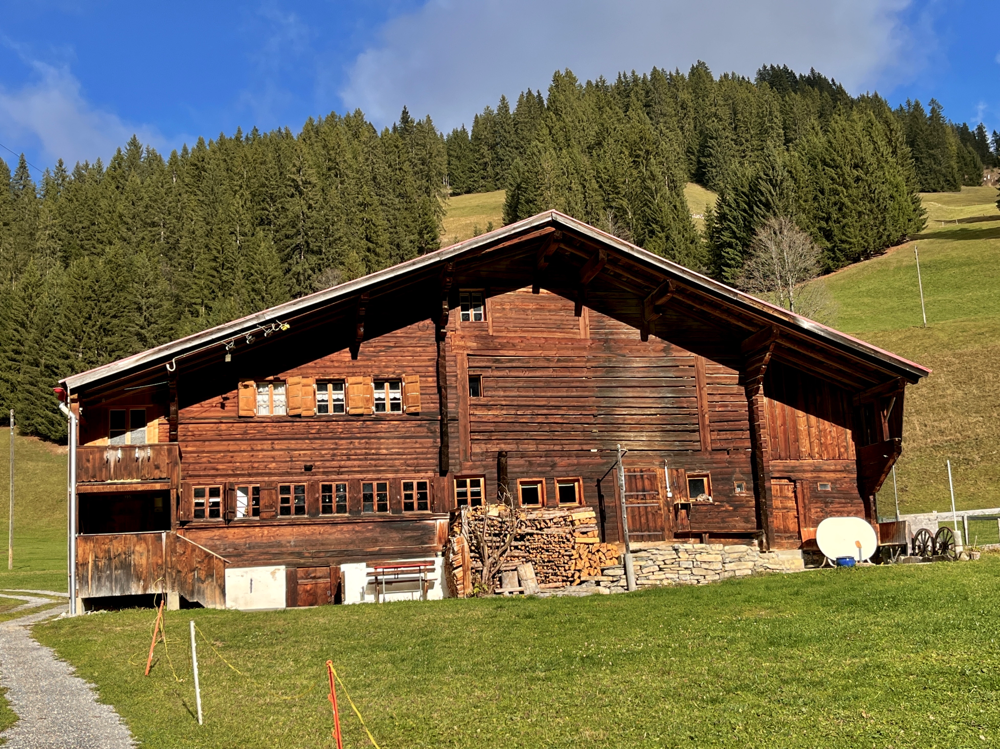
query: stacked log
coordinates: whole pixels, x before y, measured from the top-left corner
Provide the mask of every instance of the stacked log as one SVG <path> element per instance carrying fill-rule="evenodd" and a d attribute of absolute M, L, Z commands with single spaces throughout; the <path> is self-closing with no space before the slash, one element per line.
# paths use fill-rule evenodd
<path fill-rule="evenodd" d="M 600 576 L 601 567 L 617 562 L 619 554 L 615 545 L 601 544 L 595 511 L 588 507 L 518 510 L 518 529 L 509 552 L 500 566 L 500 572 L 515 570 L 519 564 L 531 563 L 540 588 L 549 589 L 581 584 L 586 578 Z M 473 524 L 482 524 L 484 513 L 487 517 L 487 546 L 495 549 L 502 544 L 503 525 L 498 506 L 466 508 L 463 516 L 458 516 L 452 526 L 451 562 L 453 590 L 459 595 L 472 594 L 472 581 L 480 581 L 483 565 L 478 544 L 469 529 Z M 460 555 L 464 552 L 469 560 L 463 565 Z M 465 543 L 456 543 L 457 538 L 462 538 Z"/>

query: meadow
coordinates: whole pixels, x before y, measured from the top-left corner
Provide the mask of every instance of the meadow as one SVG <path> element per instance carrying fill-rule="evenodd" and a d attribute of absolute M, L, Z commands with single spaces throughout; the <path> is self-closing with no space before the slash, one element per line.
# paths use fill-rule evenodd
<path fill-rule="evenodd" d="M 476 599 L 311 608 L 257 613 L 199 610 L 166 613 L 167 649 L 158 644 L 151 676 L 143 676 L 155 612 L 136 610 L 59 620 L 33 628 L 36 637 L 76 666 L 79 674 L 97 685 L 102 700 L 114 704 L 144 747 L 331 747 L 332 719 L 324 663 L 330 658 L 379 745 L 383 747 L 851 747 L 972 747 L 1000 745 L 1000 651 L 998 557 L 985 557 L 981 562 L 830 570 L 736 579 L 704 587 L 664 588 L 623 595 L 554 599 Z M 188 639 L 188 620 L 196 622 L 205 724 L 197 726 Z M 339 694 L 347 748 L 370 745 L 342 690 Z"/>

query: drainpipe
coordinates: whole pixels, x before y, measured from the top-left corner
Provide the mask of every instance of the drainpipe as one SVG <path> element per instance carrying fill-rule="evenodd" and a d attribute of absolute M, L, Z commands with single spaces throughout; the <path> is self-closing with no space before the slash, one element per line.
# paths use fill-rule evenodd
<path fill-rule="evenodd" d="M 68 495 L 68 573 L 69 595 L 69 612 L 71 616 L 77 615 L 76 581 L 76 568 L 75 563 L 76 553 L 77 501 L 76 483 L 77 469 L 77 417 L 64 401 L 59 403 L 59 408 L 68 417 L 68 436 L 69 454 L 67 479 Z"/>

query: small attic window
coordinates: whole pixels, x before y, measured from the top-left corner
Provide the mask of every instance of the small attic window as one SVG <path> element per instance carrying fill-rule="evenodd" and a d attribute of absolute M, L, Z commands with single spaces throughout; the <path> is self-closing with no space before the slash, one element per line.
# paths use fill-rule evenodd
<path fill-rule="evenodd" d="M 818 489 L 821 491 L 832 491 L 832 484 L 828 482 L 818 482 Z"/>
<path fill-rule="evenodd" d="M 703 474 L 693 475 L 689 474 L 687 478 L 689 499 L 693 502 L 712 502 L 710 478 L 709 474 Z"/>

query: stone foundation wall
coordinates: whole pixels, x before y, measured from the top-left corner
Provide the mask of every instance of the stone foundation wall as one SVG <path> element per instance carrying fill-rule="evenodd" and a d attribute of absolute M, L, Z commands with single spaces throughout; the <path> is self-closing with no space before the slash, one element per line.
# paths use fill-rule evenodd
<path fill-rule="evenodd" d="M 700 544 L 675 543 L 633 549 L 632 555 L 637 587 L 649 587 L 707 583 L 729 578 L 767 572 L 790 572 L 804 569 L 801 552 L 780 551 L 761 553 L 756 547 L 744 545 Z M 619 565 L 603 568 L 601 577 L 588 578 L 600 587 L 608 587 L 612 593 L 627 590 L 623 559 L 619 559 Z"/>

